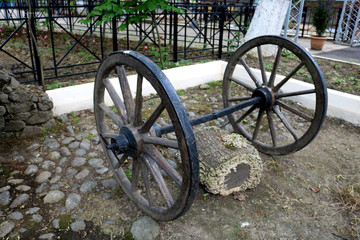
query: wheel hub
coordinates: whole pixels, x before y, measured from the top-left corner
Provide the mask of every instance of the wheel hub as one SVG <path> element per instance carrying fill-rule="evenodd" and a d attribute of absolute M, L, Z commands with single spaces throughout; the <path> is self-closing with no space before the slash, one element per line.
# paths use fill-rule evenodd
<path fill-rule="evenodd" d="M 138 147 L 136 139 L 132 131 L 127 127 L 122 127 L 118 136 L 111 138 L 111 144 L 106 146 L 106 148 L 112 150 L 112 151 L 115 155 L 115 156 L 120 154 L 127 153 L 129 156 L 134 157 L 137 155 L 138 151 Z"/>
<path fill-rule="evenodd" d="M 262 109 L 267 109 L 271 108 L 274 104 L 272 91 L 268 88 L 264 87 L 260 87 L 256 89 L 255 89 L 252 95 L 252 97 L 261 97 L 262 99 L 263 100 L 259 103 L 254 106 L 261 108 Z"/>

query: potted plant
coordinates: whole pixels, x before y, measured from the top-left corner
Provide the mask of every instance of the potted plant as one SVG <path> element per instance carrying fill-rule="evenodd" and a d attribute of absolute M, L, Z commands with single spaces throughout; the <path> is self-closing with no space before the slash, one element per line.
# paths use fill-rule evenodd
<path fill-rule="evenodd" d="M 311 49 L 318 50 L 322 50 L 323 47 L 326 39 L 323 35 L 329 25 L 330 15 L 330 11 L 329 1 L 325 0 L 318 0 L 316 7 L 314 9 L 312 19 L 312 23 L 315 28 L 316 32 L 316 36 L 312 36 L 310 37 L 311 41 Z"/>

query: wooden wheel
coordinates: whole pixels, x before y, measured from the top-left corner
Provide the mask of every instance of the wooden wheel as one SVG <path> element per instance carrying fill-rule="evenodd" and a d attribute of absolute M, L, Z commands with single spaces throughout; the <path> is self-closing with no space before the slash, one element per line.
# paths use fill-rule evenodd
<path fill-rule="evenodd" d="M 130 51 L 119 51 L 110 55 L 103 60 L 97 72 L 94 90 L 94 110 L 97 129 L 102 140 L 102 145 L 109 164 L 115 176 L 124 191 L 136 205 L 153 218 L 160 220 L 171 220 L 177 218 L 189 208 L 195 196 L 199 180 L 199 173 L 198 156 L 193 132 L 185 110 L 173 87 L 167 78 L 155 64 L 143 55 Z M 169 124 L 174 125 L 174 133 L 161 138 L 156 135 L 157 127 Z M 130 90 L 134 88 L 134 93 Z"/>
<path fill-rule="evenodd" d="M 224 108 L 259 95 L 265 100 L 260 104 L 254 105 L 237 112 L 227 115 L 234 130 L 247 138 L 258 150 L 267 154 L 287 154 L 298 150 L 306 146 L 317 134 L 326 115 L 327 103 L 327 90 L 323 74 L 315 61 L 308 52 L 298 45 L 284 38 L 276 36 L 261 36 L 245 43 L 237 50 L 231 58 L 224 73 L 223 86 L 223 94 Z"/>

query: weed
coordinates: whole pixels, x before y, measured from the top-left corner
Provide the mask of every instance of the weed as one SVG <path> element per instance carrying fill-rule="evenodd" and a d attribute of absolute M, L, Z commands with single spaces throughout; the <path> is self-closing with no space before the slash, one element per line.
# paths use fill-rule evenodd
<path fill-rule="evenodd" d="M 92 138 L 97 136 L 97 134 L 90 134 L 83 136 L 83 138 Z"/>
<path fill-rule="evenodd" d="M 209 196 L 209 193 L 204 193 L 203 196 L 203 200 L 206 201 L 208 196 Z"/>
<path fill-rule="evenodd" d="M 350 212 L 359 211 L 360 211 L 360 184 L 358 183 L 356 184 L 350 184 L 341 188 L 337 189 L 335 192 L 335 196 Z"/>
<path fill-rule="evenodd" d="M 58 81 L 60 80 L 56 80 L 55 83 L 51 84 L 46 84 L 47 89 L 51 90 L 59 88 L 61 88 L 64 86 Z"/>
<path fill-rule="evenodd" d="M 222 81 L 213 81 L 208 84 L 212 87 L 221 86 L 222 86 Z"/>
<path fill-rule="evenodd" d="M 268 71 L 272 72 L 273 69 L 273 65 L 271 64 L 266 63 L 268 62 L 264 62 L 265 67 Z"/>
<path fill-rule="evenodd" d="M 333 67 L 336 69 L 340 68 L 343 66 L 341 64 L 334 62 Z"/>
<path fill-rule="evenodd" d="M 183 89 L 178 89 L 180 90 L 176 90 L 176 92 L 179 97 L 184 95 L 188 92 L 187 91 Z"/>

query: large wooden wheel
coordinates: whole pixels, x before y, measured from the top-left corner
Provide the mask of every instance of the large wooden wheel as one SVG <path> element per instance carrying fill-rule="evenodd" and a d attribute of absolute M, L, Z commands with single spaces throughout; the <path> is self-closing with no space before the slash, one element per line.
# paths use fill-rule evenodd
<path fill-rule="evenodd" d="M 199 180 L 199 171 L 198 156 L 193 132 L 185 110 L 169 80 L 154 63 L 144 56 L 138 53 L 130 51 L 120 51 L 110 55 L 103 60 L 97 72 L 94 90 L 94 110 L 97 129 L 102 140 L 102 145 L 109 164 L 116 178 L 124 191 L 136 205 L 153 218 L 160 220 L 171 220 L 177 218 L 189 208 L 195 196 Z M 174 126 L 174 133 L 161 137 L 157 137 L 156 131 L 159 127 L 170 124 Z M 133 94 L 130 87 L 135 90 Z"/>
<path fill-rule="evenodd" d="M 267 154 L 287 154 L 298 150 L 306 146 L 317 134 L 326 115 L 327 103 L 327 91 L 323 74 L 315 61 L 307 51 L 300 46 L 284 38 L 276 36 L 261 36 L 245 43 L 237 50 L 231 58 L 224 73 L 223 86 L 223 99 L 225 108 L 257 96 L 263 97 L 263 102 L 228 115 L 229 120 L 234 130 L 247 138 L 258 150 Z M 302 98 L 302 102 L 307 104 L 306 106 L 298 102 L 298 98 Z M 276 54 L 267 56 L 270 51 Z"/>

